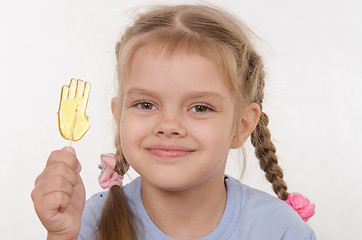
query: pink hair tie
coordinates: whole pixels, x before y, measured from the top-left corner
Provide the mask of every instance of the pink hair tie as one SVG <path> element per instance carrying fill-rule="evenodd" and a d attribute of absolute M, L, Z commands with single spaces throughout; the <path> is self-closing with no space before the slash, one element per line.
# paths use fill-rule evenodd
<path fill-rule="evenodd" d="M 102 154 L 101 157 L 101 163 L 99 167 L 102 171 L 100 174 L 98 178 L 99 184 L 103 189 L 110 189 L 113 185 L 117 185 L 122 188 L 123 188 L 122 183 L 123 176 L 115 172 L 116 160 L 115 154 L 108 153 L 110 154 Z"/>
<path fill-rule="evenodd" d="M 315 204 L 311 204 L 309 200 L 302 195 L 298 193 L 289 193 L 288 196 L 287 200 L 283 201 L 285 202 L 293 208 L 300 216 L 303 220 L 305 222 L 307 222 L 309 218 L 313 216 L 315 212 Z"/>

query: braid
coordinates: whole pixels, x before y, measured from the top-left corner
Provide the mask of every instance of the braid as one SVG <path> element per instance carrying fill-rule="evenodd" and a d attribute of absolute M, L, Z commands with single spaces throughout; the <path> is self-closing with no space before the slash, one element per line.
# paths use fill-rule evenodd
<path fill-rule="evenodd" d="M 125 240 L 136 240 L 140 234 L 137 230 L 136 225 L 139 221 L 132 211 L 129 206 L 127 197 L 121 188 L 117 186 L 112 186 L 109 190 L 109 194 L 103 208 L 100 218 L 98 226 L 98 235 L 100 240 L 113 240 L 120 239 L 120 237 Z M 115 143 L 117 149 L 116 152 L 116 165 L 114 170 L 119 174 L 123 176 L 128 170 L 130 166 L 122 153 L 121 148 L 119 125 L 117 125 L 117 131 Z M 119 115 L 117 115 L 117 122 L 119 122 Z"/>
<path fill-rule="evenodd" d="M 256 127 L 251 135 L 251 142 L 255 149 L 255 154 L 259 161 L 260 168 L 265 172 L 266 178 L 272 185 L 274 191 L 280 199 L 285 200 L 288 198 L 287 185 L 283 179 L 283 173 L 282 169 L 278 164 L 278 159 L 276 155 L 276 149 L 271 139 L 271 135 L 268 127 L 269 120 L 267 115 L 262 110 L 262 105 L 264 96 L 265 76 L 263 63 L 261 57 L 257 54 L 253 48 L 249 47 L 246 51 L 244 60 L 246 67 L 243 75 L 244 81 L 241 90 L 244 96 L 248 97 L 250 102 L 254 102 L 259 105 L 261 111 L 259 120 Z"/>
<path fill-rule="evenodd" d="M 115 171 L 119 174 L 123 176 L 129 170 L 130 166 L 128 162 L 126 160 L 122 152 L 121 151 L 121 147 L 120 138 L 119 134 L 117 134 L 116 139 L 116 144 L 115 142 L 116 148 L 116 157 L 117 161 L 116 162 Z"/>
<path fill-rule="evenodd" d="M 266 174 L 266 178 L 272 185 L 274 191 L 280 199 L 285 200 L 288 198 L 287 185 L 283 179 L 283 172 L 282 168 L 278 164 L 278 159 L 276 154 L 276 150 L 275 146 L 272 141 L 270 132 L 268 128 L 269 120 L 268 116 L 262 111 L 262 103 L 264 96 L 263 88 L 265 84 L 264 77 L 264 72 L 262 66 L 256 67 L 262 73 L 257 77 L 258 81 L 257 85 L 255 102 L 259 105 L 261 111 L 260 118 L 257 125 L 255 129 L 251 135 L 251 142 L 255 149 L 255 155 L 259 160 L 259 164 L 261 168 Z"/>
<path fill-rule="evenodd" d="M 272 184 L 274 192 L 275 192 L 281 200 L 286 200 L 288 196 L 287 187 L 286 183 L 283 179 L 283 172 L 281 168 L 278 164 L 278 160 L 276 154 L 276 149 L 271 139 L 271 135 L 269 130 L 267 127 L 269 120 L 267 116 L 264 112 L 261 112 L 260 119 L 255 129 L 251 135 L 251 142 L 255 149 L 255 153 L 259 161 L 260 166 L 262 170 L 266 173 L 266 179 Z"/>

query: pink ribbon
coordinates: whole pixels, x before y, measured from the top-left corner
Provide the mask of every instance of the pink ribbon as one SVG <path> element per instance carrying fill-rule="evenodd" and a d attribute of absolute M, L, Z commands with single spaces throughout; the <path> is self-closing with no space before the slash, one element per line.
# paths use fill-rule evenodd
<path fill-rule="evenodd" d="M 302 195 L 298 193 L 289 193 L 288 196 L 287 200 L 284 201 L 293 208 L 300 216 L 303 220 L 303 221 L 307 222 L 309 218 L 313 216 L 315 213 L 315 204 L 311 204 L 309 200 Z"/>
<path fill-rule="evenodd" d="M 115 154 L 108 153 L 110 154 L 102 154 L 101 157 L 101 165 L 100 167 L 102 171 L 99 176 L 98 179 L 100 186 L 104 189 L 110 189 L 113 185 L 117 185 L 122 188 L 123 188 L 122 184 L 123 176 L 115 172 L 116 160 Z"/>

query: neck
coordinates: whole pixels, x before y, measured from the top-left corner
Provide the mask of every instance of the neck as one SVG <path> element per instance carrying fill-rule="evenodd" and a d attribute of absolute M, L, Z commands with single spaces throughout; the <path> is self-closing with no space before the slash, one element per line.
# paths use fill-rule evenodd
<path fill-rule="evenodd" d="M 162 232 L 171 237 L 179 239 L 193 239 L 203 237 L 210 233 L 216 228 L 222 217 L 225 209 L 227 196 L 223 172 L 220 174 L 215 174 L 197 185 L 181 191 L 169 191 L 158 188 L 148 183 L 146 180 L 142 179 L 142 198 L 145 208 L 153 222 Z"/>

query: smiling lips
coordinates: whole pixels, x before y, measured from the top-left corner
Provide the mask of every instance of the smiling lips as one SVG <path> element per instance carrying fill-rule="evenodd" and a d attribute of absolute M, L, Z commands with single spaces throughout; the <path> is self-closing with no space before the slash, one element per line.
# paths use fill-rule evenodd
<path fill-rule="evenodd" d="M 153 146 L 155 147 L 146 148 L 148 152 L 157 157 L 166 158 L 171 158 L 184 157 L 196 151 L 186 148 L 178 146 Z"/>

